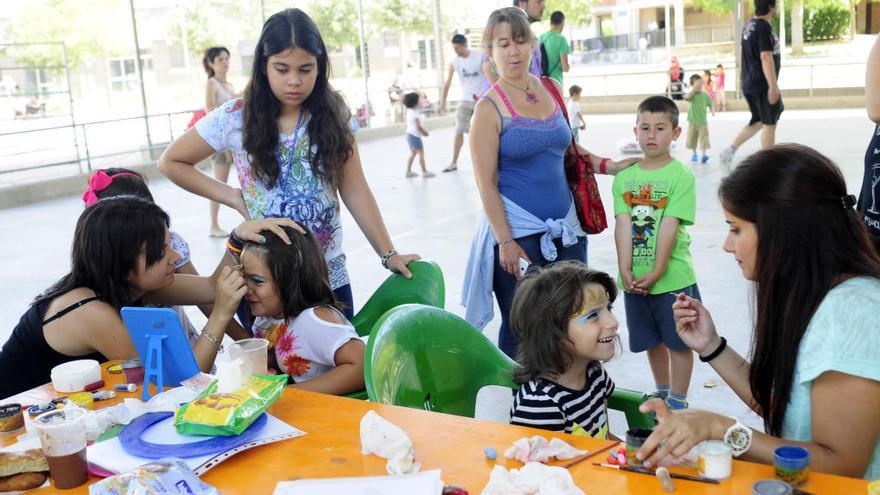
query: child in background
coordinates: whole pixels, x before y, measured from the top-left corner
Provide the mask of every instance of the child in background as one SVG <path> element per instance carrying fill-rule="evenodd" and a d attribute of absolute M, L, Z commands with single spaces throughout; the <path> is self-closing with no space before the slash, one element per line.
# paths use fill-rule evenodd
<path fill-rule="evenodd" d="M 718 64 L 715 71 L 714 86 L 718 111 L 724 111 L 726 106 L 725 85 L 725 72 L 722 64 Z"/>
<path fill-rule="evenodd" d="M 430 134 L 422 127 L 420 114 L 417 108 L 418 106 L 420 97 L 418 93 L 412 92 L 406 94 L 403 99 L 404 106 L 406 107 L 405 119 L 406 123 L 406 138 L 410 151 L 410 155 L 407 162 L 406 177 L 408 178 L 417 177 L 416 173 L 412 172 L 412 166 L 414 159 L 418 156 L 423 178 L 430 178 L 436 175 L 426 169 L 422 136 L 427 136 Z"/>
<path fill-rule="evenodd" d="M 267 339 L 270 344 L 270 363 L 274 360 L 273 367 L 289 375 L 295 388 L 338 395 L 364 390 L 363 364 L 365 347 L 344 314 L 331 289 L 327 266 L 320 246 L 312 232 L 305 228 L 307 234 L 302 234 L 289 227 L 283 227 L 291 242 L 287 244 L 273 231 L 263 231 L 264 243 L 245 242 L 238 245 L 238 239 L 230 237 L 230 252 L 239 251 L 242 272 L 247 286 L 245 297 L 255 318 L 253 329 L 254 337 Z"/>
<path fill-rule="evenodd" d="M 569 116 L 571 128 L 575 142 L 579 144 L 579 130 L 585 129 L 585 122 L 581 112 L 580 101 L 582 89 L 579 85 L 572 85 L 569 89 L 570 96 L 567 110 Z"/>
<path fill-rule="evenodd" d="M 697 149 L 699 149 L 702 155 L 700 161 L 704 164 L 708 163 L 709 157 L 706 152 L 710 147 L 707 114 L 706 110 L 707 108 L 715 115 L 712 101 L 707 93 L 703 91 L 704 80 L 697 74 L 695 74 L 690 77 L 691 90 L 685 97 L 689 101 L 688 120 L 687 146 L 692 152 L 691 161 L 694 162 L 698 161 Z"/>
<path fill-rule="evenodd" d="M 654 396 L 664 399 L 671 409 L 687 408 L 686 400 L 693 364 L 693 353 L 677 334 L 671 306 L 679 292 L 699 300 L 699 293 L 689 247 L 691 239 L 685 227 L 694 223 L 696 206 L 695 179 L 690 169 L 670 155 L 670 144 L 680 136 L 679 112 L 674 102 L 667 97 L 655 96 L 646 99 L 638 107 L 637 125 L 634 130 L 645 156 L 640 162 L 619 172 L 612 185 L 616 221 L 615 236 L 620 274 L 619 282 L 625 292 L 624 297 L 630 348 L 633 353 L 646 351 L 656 386 Z"/>
<path fill-rule="evenodd" d="M 512 330 L 520 342 L 517 352 L 517 361 L 520 366 L 514 373 L 514 379 L 520 386 L 515 395 L 510 422 L 514 424 L 603 439 L 608 435 L 607 401 L 614 389 L 614 383 L 600 364 L 615 356 L 618 323 L 611 310 L 617 294 L 616 286 L 609 275 L 589 269 L 580 261 L 562 261 L 543 268 L 533 265 L 519 283 L 512 305 L 510 319 Z"/>
<path fill-rule="evenodd" d="M 716 103 L 715 82 L 711 71 L 707 69 L 703 73 L 703 78 L 704 82 L 703 89 L 707 94 L 710 98 L 714 105 Z"/>

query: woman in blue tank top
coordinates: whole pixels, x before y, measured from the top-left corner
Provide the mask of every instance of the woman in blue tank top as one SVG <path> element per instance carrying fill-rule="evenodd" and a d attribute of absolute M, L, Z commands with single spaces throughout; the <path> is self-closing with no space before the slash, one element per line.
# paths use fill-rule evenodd
<path fill-rule="evenodd" d="M 522 10 L 511 7 L 497 10 L 490 15 L 483 38 L 498 70 L 499 79 L 477 103 L 471 127 L 470 144 L 477 183 L 491 235 L 482 236 L 478 231 L 475 246 L 484 238 L 491 239 L 494 258 L 491 283 L 502 314 L 499 347 L 511 357 L 515 357 L 517 342 L 509 329 L 507 320 L 516 282 L 524 263 L 542 265 L 559 260 L 574 259 L 586 262 L 586 235 L 578 225 L 564 170 L 564 155 L 572 140 L 570 127 L 546 85 L 556 83 L 530 75 L 528 71 L 533 46 L 536 41 Z M 636 161 L 611 162 L 581 149 L 580 153 L 589 156 L 595 172 L 612 174 Z M 473 312 L 473 298 L 465 296 L 470 322 L 481 328 L 488 321 L 481 316 L 470 317 Z M 492 263 L 485 259 L 474 260 L 482 251 L 473 248 L 470 263 Z M 473 280 L 467 279 L 465 293 L 474 289 Z"/>

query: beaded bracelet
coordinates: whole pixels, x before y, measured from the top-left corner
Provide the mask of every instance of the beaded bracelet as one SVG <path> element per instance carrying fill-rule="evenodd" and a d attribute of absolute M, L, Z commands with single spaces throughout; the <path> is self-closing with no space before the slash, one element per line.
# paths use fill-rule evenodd
<path fill-rule="evenodd" d="M 232 255 L 238 256 L 241 254 L 243 247 L 244 241 L 237 236 L 233 230 L 227 239 L 226 244 L 227 249 Z"/>
<path fill-rule="evenodd" d="M 385 254 L 386 255 L 381 256 L 381 263 L 384 268 L 388 269 L 388 262 L 390 258 L 398 254 L 397 250 L 396 249 L 392 249 Z"/>
<path fill-rule="evenodd" d="M 600 174 L 607 174 L 607 170 L 606 167 L 607 163 L 611 160 L 608 158 L 602 158 L 600 162 L 599 169 Z"/>

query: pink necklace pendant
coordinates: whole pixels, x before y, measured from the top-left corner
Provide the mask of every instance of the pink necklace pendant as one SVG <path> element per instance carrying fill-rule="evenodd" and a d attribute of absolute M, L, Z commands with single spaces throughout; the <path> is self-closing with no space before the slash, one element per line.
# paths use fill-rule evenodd
<path fill-rule="evenodd" d="M 534 104 L 538 102 L 538 99 L 536 93 L 532 92 L 526 91 L 526 99 L 528 103 Z"/>

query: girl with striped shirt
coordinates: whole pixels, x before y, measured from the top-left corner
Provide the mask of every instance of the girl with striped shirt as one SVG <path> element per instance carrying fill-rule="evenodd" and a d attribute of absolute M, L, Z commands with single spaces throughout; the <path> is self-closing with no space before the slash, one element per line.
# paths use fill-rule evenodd
<path fill-rule="evenodd" d="M 517 352 L 518 369 L 514 372 L 514 379 L 520 386 L 515 396 L 510 420 L 513 424 L 605 439 L 608 433 L 607 402 L 615 385 L 600 363 L 615 356 L 618 323 L 611 311 L 617 292 L 614 281 L 606 273 L 590 270 L 580 261 L 563 261 L 544 267 L 531 266 L 519 284 L 512 304 L 510 321 L 513 332 L 521 344 Z"/>

